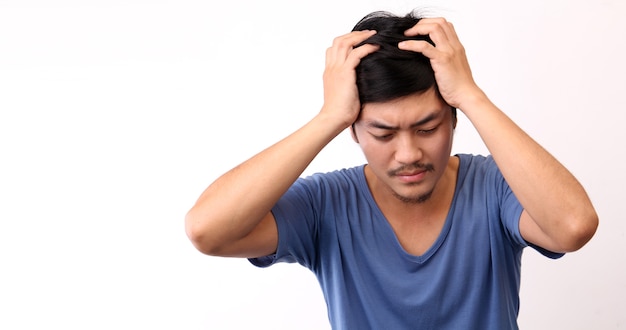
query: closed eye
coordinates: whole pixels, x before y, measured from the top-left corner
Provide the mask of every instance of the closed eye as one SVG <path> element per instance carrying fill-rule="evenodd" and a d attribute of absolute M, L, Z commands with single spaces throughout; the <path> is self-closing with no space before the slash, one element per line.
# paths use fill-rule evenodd
<path fill-rule="evenodd" d="M 393 136 L 393 134 L 377 135 L 372 134 L 373 137 L 377 140 L 382 141 L 386 141 L 390 140 Z"/>
<path fill-rule="evenodd" d="M 416 131 L 417 133 L 418 134 L 423 135 L 427 135 L 431 134 L 435 132 L 439 126 L 439 125 L 435 127 L 430 129 L 421 129 Z"/>

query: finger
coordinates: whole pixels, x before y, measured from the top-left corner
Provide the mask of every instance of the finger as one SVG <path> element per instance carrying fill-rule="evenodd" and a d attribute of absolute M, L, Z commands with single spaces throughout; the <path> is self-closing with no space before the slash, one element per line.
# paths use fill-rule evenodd
<path fill-rule="evenodd" d="M 399 43 L 398 46 L 399 49 L 421 53 L 428 58 L 431 59 L 435 58 L 437 56 L 438 52 L 437 48 L 428 42 L 423 40 L 407 40 Z"/>
<path fill-rule="evenodd" d="M 334 39 L 331 48 L 335 49 L 339 51 L 344 51 L 349 50 L 366 40 L 376 33 L 376 31 L 370 30 L 364 30 L 360 31 L 354 31 L 344 35 L 338 37 Z"/>
<path fill-rule="evenodd" d="M 376 31 L 370 30 L 364 30 L 362 31 L 354 31 L 350 33 L 340 36 L 334 39 L 332 46 L 328 49 L 326 54 L 327 58 L 327 62 L 332 62 L 336 60 L 343 62 L 354 48 L 356 46 L 360 44 L 376 33 Z"/>
<path fill-rule="evenodd" d="M 442 18 L 437 18 L 433 19 L 427 19 L 426 23 L 433 22 L 429 24 L 435 24 L 443 31 L 445 36 L 447 40 L 451 42 L 459 39 L 458 38 L 458 37 L 453 24 L 450 22 Z"/>
<path fill-rule="evenodd" d="M 361 60 L 368 55 L 378 50 L 380 47 L 379 45 L 367 44 L 363 45 L 353 49 L 348 55 L 346 61 L 353 69 L 357 67 Z"/>
<path fill-rule="evenodd" d="M 440 26 L 445 25 L 446 21 L 445 18 L 439 17 L 435 18 L 423 18 L 419 20 L 419 22 L 412 27 L 405 31 L 405 35 L 407 36 L 424 35 L 422 32 L 426 25 L 435 26 L 439 25 Z"/>
<path fill-rule="evenodd" d="M 442 18 L 427 18 L 421 19 L 418 23 L 411 28 L 405 31 L 405 35 L 407 36 L 428 35 L 432 42 L 436 45 L 448 43 L 451 39 L 457 37 L 451 24 Z"/>
<path fill-rule="evenodd" d="M 447 34 L 450 40 L 459 40 L 458 36 L 454 27 L 453 23 L 449 22 L 447 22 L 446 34 Z"/>

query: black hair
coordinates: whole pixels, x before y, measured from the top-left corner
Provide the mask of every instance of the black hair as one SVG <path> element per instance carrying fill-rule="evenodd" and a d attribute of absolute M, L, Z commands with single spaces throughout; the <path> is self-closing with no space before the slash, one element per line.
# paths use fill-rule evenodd
<path fill-rule="evenodd" d="M 402 17 L 385 11 L 376 11 L 365 16 L 354 26 L 353 31 L 364 30 L 376 30 L 377 33 L 360 44 L 372 44 L 380 46 L 379 50 L 364 57 L 356 69 L 357 85 L 361 104 L 372 102 L 383 102 L 392 100 L 415 93 L 422 93 L 432 88 L 439 94 L 433 69 L 428 58 L 420 53 L 398 49 L 398 43 L 405 40 L 422 40 L 434 44 L 428 35 L 405 36 L 404 32 L 419 22 L 422 18 L 414 10 Z M 452 106 L 453 118 L 456 118 L 456 109 Z"/>

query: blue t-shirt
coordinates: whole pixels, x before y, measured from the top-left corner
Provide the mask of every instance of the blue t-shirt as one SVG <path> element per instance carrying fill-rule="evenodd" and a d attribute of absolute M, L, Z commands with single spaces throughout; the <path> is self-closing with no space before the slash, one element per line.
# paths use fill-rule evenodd
<path fill-rule="evenodd" d="M 256 265 L 264 268 L 277 262 L 297 262 L 314 272 L 321 286 L 328 308 L 328 315 L 333 329 L 497 329 L 516 329 L 519 305 L 520 268 L 522 249 L 528 245 L 519 232 L 519 219 L 523 209 L 491 157 L 475 156 L 461 154 L 456 188 L 451 207 L 441 232 L 432 246 L 421 256 L 410 255 L 401 246 L 392 228 L 373 199 L 363 171 L 365 165 L 299 179 L 278 202 L 272 210 L 278 229 L 278 248 L 274 255 L 249 260 Z M 541 253 L 552 258 L 563 256 L 535 247 Z"/>

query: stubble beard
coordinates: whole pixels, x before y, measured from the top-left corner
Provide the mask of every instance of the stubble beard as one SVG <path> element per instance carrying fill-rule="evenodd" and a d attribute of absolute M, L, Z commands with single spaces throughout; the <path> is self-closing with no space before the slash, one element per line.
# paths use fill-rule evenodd
<path fill-rule="evenodd" d="M 416 196 L 405 196 L 401 195 L 392 189 L 392 193 L 397 199 L 406 204 L 418 204 L 423 203 L 429 200 L 433 193 L 434 188 L 423 194 Z M 434 166 L 431 164 L 424 164 L 417 162 L 413 164 L 406 165 L 396 169 L 388 171 L 387 173 L 390 177 L 394 177 L 399 173 L 416 169 L 422 169 L 428 172 L 434 172 Z"/>
<path fill-rule="evenodd" d="M 429 200 L 432 195 L 433 191 L 434 190 L 431 190 L 425 194 L 419 195 L 416 197 L 410 197 L 401 195 L 394 191 L 392 191 L 393 194 L 397 199 L 406 204 L 420 204 L 425 202 Z"/>

